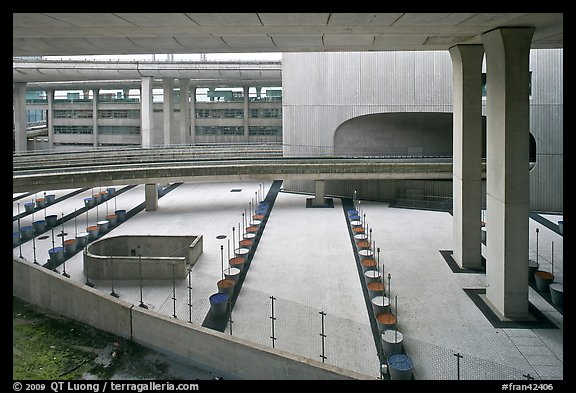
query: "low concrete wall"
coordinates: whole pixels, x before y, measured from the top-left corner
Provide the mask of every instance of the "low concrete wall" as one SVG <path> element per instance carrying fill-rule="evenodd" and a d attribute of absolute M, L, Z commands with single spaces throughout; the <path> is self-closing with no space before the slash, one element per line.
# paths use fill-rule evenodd
<path fill-rule="evenodd" d="M 84 262 L 84 270 L 92 279 L 171 279 L 175 278 L 182 279 L 187 275 L 187 263 L 194 265 L 202 252 L 203 243 L 202 236 L 179 236 L 165 235 L 157 236 L 153 235 L 145 236 L 122 235 L 100 239 L 92 243 L 85 248 L 83 256 Z M 136 256 L 139 253 L 141 257 Z"/>
<path fill-rule="evenodd" d="M 206 328 L 150 311 L 113 297 L 18 257 L 13 257 L 13 295 L 24 300 L 94 327 L 122 337 L 128 338 L 144 346 L 177 358 L 188 364 L 212 369 L 229 377 L 241 379 L 266 379 L 270 380 L 287 379 L 377 379 L 372 377 L 279 350 L 270 348 Z"/>
<path fill-rule="evenodd" d="M 133 307 L 133 340 L 161 352 L 175 355 L 179 358 L 201 364 L 226 373 L 225 377 L 244 379 L 273 380 L 296 379 L 324 380 L 331 379 L 349 380 L 354 379 L 372 379 L 371 377 L 279 350 L 268 347 L 210 329 L 155 313 L 138 307 Z"/>
<path fill-rule="evenodd" d="M 13 257 L 13 295 L 26 301 L 94 327 L 125 338 L 131 338 L 131 321 L 130 310 L 133 304 L 107 295 L 98 290 L 72 280 L 50 270 L 15 257 Z"/>

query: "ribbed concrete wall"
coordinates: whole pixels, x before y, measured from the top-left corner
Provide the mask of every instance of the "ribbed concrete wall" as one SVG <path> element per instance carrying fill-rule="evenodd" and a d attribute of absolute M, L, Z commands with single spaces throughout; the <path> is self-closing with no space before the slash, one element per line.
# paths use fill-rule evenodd
<path fill-rule="evenodd" d="M 279 350 L 275 350 L 255 343 L 143 309 L 55 273 L 47 269 L 15 257 L 13 257 L 13 295 L 26 301 L 96 328 L 134 341 L 142 345 L 177 358 L 188 364 L 197 365 L 223 373 L 228 377 L 244 379 L 267 379 L 271 380 L 286 379 L 374 379 L 374 378 Z"/>
<path fill-rule="evenodd" d="M 284 152 L 285 156 L 328 155 L 333 153 L 336 130 L 346 121 L 361 115 L 396 112 L 452 112 L 452 67 L 449 53 L 442 51 L 424 51 L 420 52 L 356 52 L 334 53 L 283 53 L 283 122 Z M 530 64 L 532 73 L 531 122 L 531 131 L 537 142 L 537 163 L 530 175 L 530 210 L 557 212 L 563 212 L 563 104 L 563 53 L 562 49 L 531 51 Z M 381 195 L 394 195 L 392 181 L 370 181 L 371 185 L 363 185 L 368 199 L 380 199 Z M 350 180 L 326 184 L 326 194 L 349 195 Z M 286 189 L 298 191 L 313 192 L 307 181 L 286 181 L 283 185 Z M 447 188 L 445 196 L 452 196 L 452 190 Z"/>

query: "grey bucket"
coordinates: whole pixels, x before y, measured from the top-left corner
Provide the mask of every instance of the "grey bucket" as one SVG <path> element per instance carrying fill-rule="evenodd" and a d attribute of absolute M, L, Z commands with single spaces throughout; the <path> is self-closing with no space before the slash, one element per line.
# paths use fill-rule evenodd
<path fill-rule="evenodd" d="M 46 202 L 47 204 L 51 204 L 55 202 L 56 196 L 55 194 L 50 194 L 46 195 Z"/>
<path fill-rule="evenodd" d="M 229 267 L 224 270 L 224 275 L 226 279 L 232 280 L 236 283 L 238 282 L 241 271 L 241 270 L 237 268 Z"/>
<path fill-rule="evenodd" d="M 554 276 L 549 272 L 539 270 L 534 273 L 535 281 L 537 289 L 539 292 L 548 293 L 549 291 L 549 284 L 553 282 L 554 278 Z"/>
<path fill-rule="evenodd" d="M 52 263 L 57 264 L 63 262 L 64 258 L 64 248 L 62 247 L 57 247 L 53 248 L 48 251 L 50 259 Z"/>
<path fill-rule="evenodd" d="M 528 274 L 529 282 L 531 283 L 535 283 L 535 279 L 534 274 L 538 271 L 539 265 L 535 260 L 530 259 L 528 262 Z"/>
<path fill-rule="evenodd" d="M 392 329 L 388 329 L 383 331 L 381 335 L 382 347 L 384 354 L 389 355 L 397 353 L 401 353 L 402 349 L 403 341 L 403 337 L 402 333 L 401 333 L 396 330 Z"/>
<path fill-rule="evenodd" d="M 24 204 L 25 212 L 30 213 L 34 212 L 35 208 L 35 206 L 34 202 L 28 202 Z"/>
<path fill-rule="evenodd" d="M 46 229 L 46 221 L 44 220 L 38 220 L 33 222 L 33 225 L 35 233 L 38 234 L 43 233 Z"/>
<path fill-rule="evenodd" d="M 563 285 L 559 283 L 553 283 L 549 284 L 549 288 L 551 297 L 552 304 L 556 306 L 563 306 Z"/>
<path fill-rule="evenodd" d="M 88 239 L 89 235 L 87 232 L 81 232 L 76 235 L 77 245 L 76 244 L 77 249 L 85 247 L 88 243 Z"/>
<path fill-rule="evenodd" d="M 563 234 L 563 220 L 559 220 L 561 221 L 558 221 L 558 226 L 559 232 L 562 236 Z"/>
<path fill-rule="evenodd" d="M 56 215 L 47 215 L 49 216 L 45 216 L 45 220 L 48 227 L 52 228 L 56 226 L 57 224 L 58 216 Z"/>

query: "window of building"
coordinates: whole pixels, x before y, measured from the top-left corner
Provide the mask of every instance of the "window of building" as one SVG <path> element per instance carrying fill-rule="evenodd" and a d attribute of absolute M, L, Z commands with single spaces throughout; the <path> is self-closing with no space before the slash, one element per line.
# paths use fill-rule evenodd
<path fill-rule="evenodd" d="M 244 126 L 196 126 L 196 135 L 211 136 L 237 135 L 244 135 Z"/>
<path fill-rule="evenodd" d="M 140 135 L 140 126 L 98 126 L 98 133 L 102 135 Z"/>
<path fill-rule="evenodd" d="M 54 110 L 53 115 L 54 119 L 71 119 L 88 118 L 92 118 L 93 116 L 93 111 L 91 110 L 83 110 L 69 109 L 67 110 Z"/>
<path fill-rule="evenodd" d="M 100 110 L 98 113 L 99 118 L 118 119 L 140 119 L 140 110 L 134 109 L 128 109 L 126 110 Z"/>
<path fill-rule="evenodd" d="M 282 132 L 282 127 L 280 126 L 250 126 L 249 129 L 249 135 L 254 136 L 281 136 Z"/>
<path fill-rule="evenodd" d="M 59 126 L 55 125 L 54 128 L 54 133 L 57 134 L 92 134 L 93 132 L 93 127 L 91 126 Z"/>

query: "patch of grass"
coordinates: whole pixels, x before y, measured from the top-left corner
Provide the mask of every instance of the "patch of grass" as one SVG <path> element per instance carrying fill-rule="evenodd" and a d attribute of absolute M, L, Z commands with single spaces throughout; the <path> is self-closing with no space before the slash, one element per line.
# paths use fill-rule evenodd
<path fill-rule="evenodd" d="M 94 375 L 102 379 L 110 378 L 125 354 L 139 351 L 135 344 L 129 341 L 72 320 L 59 316 L 27 303 L 13 296 L 13 379 L 23 380 L 40 379 L 44 380 L 61 379 L 65 380 L 78 379 L 86 372 Z M 108 345 L 114 345 L 115 349 L 111 361 L 104 366 L 94 362 L 100 352 Z"/>

